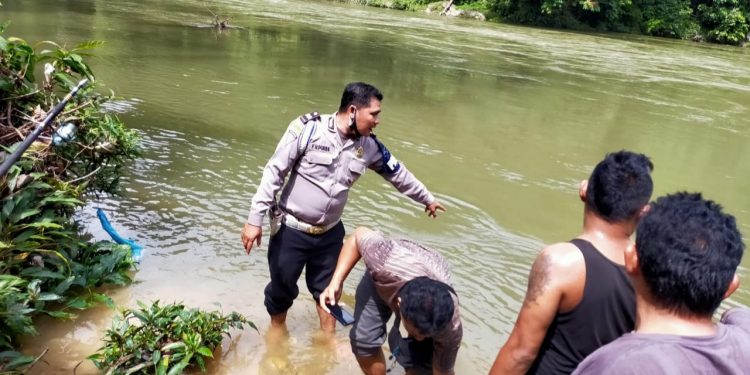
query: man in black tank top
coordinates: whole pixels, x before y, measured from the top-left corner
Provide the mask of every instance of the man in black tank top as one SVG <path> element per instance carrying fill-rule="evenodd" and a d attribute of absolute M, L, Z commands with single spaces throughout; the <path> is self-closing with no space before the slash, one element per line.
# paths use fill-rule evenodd
<path fill-rule="evenodd" d="M 589 178 L 580 183 L 579 195 L 584 204 L 583 232 L 572 241 L 546 246 L 536 258 L 531 269 L 525 298 L 512 332 L 498 354 L 490 374 L 570 374 L 589 353 L 635 328 L 635 298 L 633 288 L 624 269 L 624 253 L 641 215 L 646 211 L 653 189 L 653 184 L 650 174 L 654 166 L 646 155 L 625 151 L 608 154 L 596 167 Z"/>

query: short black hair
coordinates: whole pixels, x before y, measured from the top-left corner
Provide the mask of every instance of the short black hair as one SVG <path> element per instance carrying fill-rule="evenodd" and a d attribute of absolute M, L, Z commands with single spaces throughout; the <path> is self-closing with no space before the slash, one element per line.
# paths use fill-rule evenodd
<path fill-rule="evenodd" d="M 681 316 L 694 317 L 711 316 L 719 306 L 731 282 L 743 255 L 744 245 L 733 216 L 722 212 L 722 207 L 712 201 L 703 199 L 702 194 L 681 192 L 658 198 L 652 205 L 650 210 L 641 220 L 637 228 L 636 245 L 640 271 L 656 305 Z"/>
<path fill-rule="evenodd" d="M 422 334 L 426 336 L 431 337 L 441 331 L 451 322 L 454 312 L 454 302 L 451 296 L 450 288 L 447 284 L 425 277 L 418 277 L 409 281 L 399 290 L 398 295 L 400 299 L 399 308 L 401 316 L 412 323 L 417 330 Z"/>
<path fill-rule="evenodd" d="M 381 102 L 383 99 L 383 94 L 375 87 L 369 84 L 362 82 L 354 82 L 347 84 L 342 95 L 339 111 L 345 111 L 350 105 L 354 105 L 357 107 L 369 107 L 372 98 L 376 98 Z"/>
<path fill-rule="evenodd" d="M 646 155 L 623 150 L 614 153 L 610 153 L 596 166 L 589 179 L 586 196 L 586 207 L 592 210 L 608 222 L 621 222 L 632 218 L 639 214 L 641 209 L 647 204 L 653 191 L 653 182 L 650 174 L 653 169 L 653 164 Z"/>

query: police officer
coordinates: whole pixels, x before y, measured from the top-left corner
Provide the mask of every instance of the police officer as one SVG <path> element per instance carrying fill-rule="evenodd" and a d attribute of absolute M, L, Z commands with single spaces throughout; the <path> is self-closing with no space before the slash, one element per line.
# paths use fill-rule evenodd
<path fill-rule="evenodd" d="M 332 115 L 306 114 L 292 121 L 264 170 L 258 190 L 252 200 L 249 216 L 240 236 L 249 255 L 254 243 L 260 246 L 263 218 L 267 212 L 271 218 L 271 236 L 268 252 L 268 259 L 271 279 L 265 289 L 265 303 L 273 327 L 285 325 L 286 313 L 299 293 L 297 281 L 306 266 L 306 284 L 315 301 L 328 285 L 335 269 L 345 232 L 341 217 L 351 186 L 368 168 L 377 172 L 403 194 L 425 206 L 425 212 L 431 217 L 436 217 L 437 210 L 446 211 L 418 179 L 401 164 L 371 132 L 378 125 L 383 95 L 374 86 L 361 82 L 347 84 L 343 93 L 339 110 Z M 335 319 L 317 305 L 322 330 L 329 333 L 335 331 Z M 276 203 L 276 195 L 280 191 L 280 199 Z M 289 180 L 283 184 L 290 171 Z"/>

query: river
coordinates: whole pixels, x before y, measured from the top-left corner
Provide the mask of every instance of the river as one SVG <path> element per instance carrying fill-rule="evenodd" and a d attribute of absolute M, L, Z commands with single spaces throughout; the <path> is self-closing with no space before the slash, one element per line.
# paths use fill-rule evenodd
<path fill-rule="evenodd" d="M 208 3 L 191 0 L 10 0 L 0 6 L 0 20 L 12 20 L 5 36 L 18 36 L 30 41 L 53 40 L 70 47 L 88 39 L 106 40 L 91 63 L 104 92 L 111 89 L 120 97 L 110 108 L 142 136 L 143 157 L 130 165 L 122 181 L 124 197 L 96 197 L 77 215 L 96 239 L 107 239 L 96 221 L 95 207 L 106 209 L 115 227 L 147 248 L 132 286 L 111 290 L 118 308 L 135 307 L 137 301 L 180 301 L 194 307 L 239 311 L 258 323 L 260 333 L 245 329 L 225 341 L 209 371 L 216 374 L 350 374 L 359 371 L 348 349 L 347 330 L 339 329 L 337 348 L 325 347 L 316 338 L 314 305 L 303 291 L 289 313 L 289 343 L 266 347 L 263 335 L 269 323 L 261 298 L 268 277 L 265 236 L 261 248 L 245 256 L 238 236 L 265 164 L 290 120 L 308 111 L 335 112 L 345 83 L 360 80 L 376 84 L 385 94 L 378 136 L 394 154 L 430 188 L 449 210 L 434 221 L 372 171 L 356 184 L 343 217 L 348 231 L 364 224 L 394 235 L 408 236 L 440 251 L 452 264 L 464 322 L 464 340 L 457 364 L 457 374 L 486 373 L 512 327 L 524 294 L 527 274 L 534 256 L 545 243 L 569 240 L 580 232 L 583 207 L 577 196 L 578 184 L 608 152 L 629 148 L 649 155 L 654 163 L 655 196 L 680 190 L 701 191 L 736 216 L 745 235 L 750 228 L 750 49 L 614 34 L 588 34 L 478 22 L 320 1 L 280 0 L 258 2 L 219 0 Z M 38 319 L 40 334 L 24 341 L 26 353 L 49 352 L 32 372 L 68 374 L 81 361 L 76 373 L 95 373 L 85 357 L 96 351 L 114 313 L 103 306 L 83 313 L 76 320 L 65 322 Z M 206 26 L 213 19 L 206 5 L 241 28 L 218 31 Z M 750 288 L 740 289 L 725 305 L 750 305 Z M 344 301 L 352 304 L 359 268 L 346 283 Z M 745 285 L 750 285 L 750 257 L 746 256 L 739 271 Z"/>

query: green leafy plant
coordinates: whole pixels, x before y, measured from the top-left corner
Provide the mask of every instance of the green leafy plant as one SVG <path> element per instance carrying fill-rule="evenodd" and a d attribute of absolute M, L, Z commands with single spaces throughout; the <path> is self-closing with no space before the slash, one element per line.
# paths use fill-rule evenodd
<path fill-rule="evenodd" d="M 15 333 L 35 334 L 36 330 L 32 324 L 29 314 L 34 310 L 28 307 L 28 303 L 31 298 L 25 280 L 15 276 L 2 274 L 0 277 L 0 348 L 12 348 L 11 344 Z M 0 351 L 0 373 L 7 375 L 14 374 L 20 374 L 25 367 L 33 364 L 36 358 L 11 350 Z"/>
<path fill-rule="evenodd" d="M 116 193 L 122 164 L 138 155 L 136 132 L 127 129 L 115 116 L 104 113 L 100 105 L 111 98 L 98 94 L 93 84 L 71 100 L 58 118 L 58 123 L 47 129 L 5 176 L 0 176 L 0 301 L 0 351 L 0 372 L 16 371 L 21 372 L 36 360 L 15 351 L 18 337 L 37 333 L 32 319 L 35 314 L 45 314 L 58 318 L 72 318 L 76 312 L 101 302 L 114 308 L 112 300 L 101 292 L 100 286 L 125 285 L 131 282 L 130 273 L 134 265 L 129 247 L 108 242 L 92 243 L 72 218 L 75 210 L 82 206 L 87 192 Z M 94 79 L 93 73 L 84 60 L 89 50 L 102 44 L 98 41 L 82 43 L 70 49 L 48 41 L 32 46 L 23 39 L 1 35 L 6 25 L 0 25 L 0 161 L 33 130 L 49 109 L 82 78 Z M 65 123 L 75 123 L 77 130 L 75 138 L 56 146 L 50 141 L 56 126 Z"/>
<path fill-rule="evenodd" d="M 2 351 L 0 354 L 0 374 L 7 375 L 20 375 L 25 373 L 25 370 L 39 360 L 39 357 L 28 356 L 15 351 Z"/>
<path fill-rule="evenodd" d="M 127 285 L 131 280 L 129 272 L 133 265 L 129 247 L 108 242 L 90 243 L 80 236 L 77 224 L 70 221 L 69 214 L 83 202 L 78 199 L 81 193 L 80 188 L 62 184 L 55 186 L 56 180 L 38 172 L 23 175 L 21 166 L 14 166 L 0 188 L 0 271 L 3 275 L 0 286 L 4 286 L 0 295 L 0 326 L 3 336 L 0 340 L 0 348 L 12 348 L 12 338 L 16 336 L 34 334 L 31 315 L 42 312 L 61 319 L 74 317 L 70 310 L 81 310 L 101 301 L 112 306 L 111 300 L 103 294 L 96 292 L 95 288 L 104 285 Z"/>
<path fill-rule="evenodd" d="M 104 339 L 105 345 L 89 357 L 99 369 L 109 374 L 146 374 L 169 375 L 180 374 L 187 368 L 196 365 L 205 373 L 205 359 L 213 357 L 213 351 L 223 340 L 224 335 L 230 336 L 230 328 L 243 329 L 245 325 L 257 330 L 254 324 L 240 314 L 235 312 L 225 315 L 218 312 L 206 312 L 196 309 L 188 309 L 184 305 L 175 303 L 161 306 L 158 300 L 149 306 L 139 301 L 137 310 L 126 310 L 114 319 L 112 326 L 106 333 Z"/>

